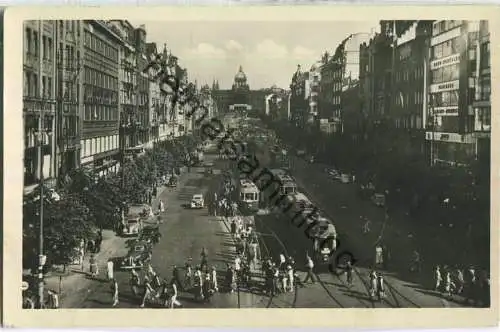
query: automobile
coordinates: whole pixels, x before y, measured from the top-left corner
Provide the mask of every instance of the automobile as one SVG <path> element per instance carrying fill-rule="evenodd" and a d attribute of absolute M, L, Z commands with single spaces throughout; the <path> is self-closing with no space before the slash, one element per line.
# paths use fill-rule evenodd
<path fill-rule="evenodd" d="M 299 150 L 298 149 L 296 153 L 298 157 L 301 157 L 305 155 L 306 153 L 306 151 L 302 149 Z"/>
<path fill-rule="evenodd" d="M 376 206 L 380 207 L 384 207 L 385 205 L 385 194 L 379 193 L 374 193 L 372 197 L 372 201 Z"/>
<path fill-rule="evenodd" d="M 124 270 L 139 269 L 145 265 L 145 261 L 147 260 L 151 253 L 151 246 L 148 242 L 144 241 L 137 241 L 130 250 L 128 254 L 120 260 L 119 264 L 119 268 Z"/>
<path fill-rule="evenodd" d="M 139 236 L 138 241 L 144 241 L 148 242 L 150 240 L 152 244 L 156 244 L 158 243 L 160 238 L 161 238 L 161 233 L 158 226 L 156 225 L 149 225 L 144 227 L 141 231 Z"/>
<path fill-rule="evenodd" d="M 122 222 L 122 236 L 138 236 L 140 231 L 143 226 L 143 220 L 147 218 L 152 215 L 152 211 L 150 206 L 146 204 L 139 204 L 133 205 L 128 206 L 128 210 L 126 215 Z"/>
<path fill-rule="evenodd" d="M 192 197 L 190 205 L 192 209 L 193 208 L 203 208 L 204 206 L 204 199 L 202 194 L 196 194 Z"/>
<path fill-rule="evenodd" d="M 171 176 L 173 177 L 170 177 L 167 183 L 167 186 L 170 187 L 176 187 L 177 185 L 177 177 L 175 176 Z"/>
<path fill-rule="evenodd" d="M 350 183 L 351 181 L 351 175 L 350 175 L 346 173 L 342 173 L 340 176 L 340 181 L 345 184 Z"/>
<path fill-rule="evenodd" d="M 340 178 L 340 174 L 337 170 L 333 169 L 329 169 L 331 170 L 328 170 L 328 175 L 333 179 L 338 179 Z"/>

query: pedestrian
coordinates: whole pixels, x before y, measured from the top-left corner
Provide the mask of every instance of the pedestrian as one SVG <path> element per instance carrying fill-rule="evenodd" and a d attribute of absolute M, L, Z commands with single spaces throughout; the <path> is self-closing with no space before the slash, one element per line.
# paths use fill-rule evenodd
<path fill-rule="evenodd" d="M 48 308 L 51 309 L 58 309 L 59 307 L 59 298 L 57 293 L 53 290 L 48 290 Z"/>
<path fill-rule="evenodd" d="M 154 291 L 150 283 L 149 277 L 145 276 L 144 281 L 143 290 L 143 294 L 141 303 L 140 308 L 144 308 L 147 300 L 151 297 Z"/>
<path fill-rule="evenodd" d="M 204 247 L 203 247 L 200 254 L 201 259 L 201 263 L 200 266 L 203 271 L 207 268 L 208 262 L 208 253 L 206 248 Z"/>
<path fill-rule="evenodd" d="M 114 279 L 114 264 L 112 260 L 110 258 L 107 263 L 107 277 L 110 281 Z"/>
<path fill-rule="evenodd" d="M 288 280 L 289 292 L 293 292 L 294 288 L 295 288 L 294 279 L 294 271 L 292 267 L 293 266 L 287 265 L 287 278 Z"/>
<path fill-rule="evenodd" d="M 156 197 L 157 195 L 157 186 L 155 186 L 153 187 L 152 196 Z M 163 176 L 163 182 L 165 182 L 165 176 Z M 151 206 L 151 203 L 150 204 Z"/>
<path fill-rule="evenodd" d="M 172 278 L 172 282 L 174 282 L 179 290 L 183 291 L 183 284 L 181 280 L 181 277 L 179 268 L 175 265 L 173 265 Z"/>
<path fill-rule="evenodd" d="M 447 297 L 451 297 L 452 282 L 451 275 L 450 271 L 448 269 L 445 273 L 444 288 L 445 296 Z"/>
<path fill-rule="evenodd" d="M 231 222 L 230 227 L 231 235 L 234 237 L 236 233 L 236 230 L 237 226 L 235 221 L 234 218 Z"/>
<path fill-rule="evenodd" d="M 112 279 L 111 289 L 113 294 L 113 302 L 112 306 L 114 307 L 118 305 L 119 301 L 119 291 L 118 284 L 116 280 L 117 279 Z"/>
<path fill-rule="evenodd" d="M 455 280 L 456 287 L 456 291 L 455 289 L 456 294 L 461 294 L 463 291 L 465 282 L 464 279 L 464 275 L 462 270 L 458 268 L 456 268 L 456 282 Z"/>
<path fill-rule="evenodd" d="M 211 284 L 210 275 L 208 274 L 206 274 L 205 279 L 203 283 L 202 290 L 203 298 L 205 302 L 210 302 L 211 294 Z"/>
<path fill-rule="evenodd" d="M 165 210 L 164 204 L 162 200 L 159 200 L 159 203 L 158 208 L 159 212 L 163 213 Z"/>
<path fill-rule="evenodd" d="M 95 254 L 91 254 L 90 260 L 89 261 L 90 269 L 90 273 L 92 278 L 96 278 L 99 274 L 98 266 L 97 264 L 97 260 Z"/>
<path fill-rule="evenodd" d="M 241 270 L 241 260 L 240 255 L 238 255 L 235 257 L 234 264 L 234 269 L 237 274 L 239 274 Z"/>
<path fill-rule="evenodd" d="M 170 298 L 168 302 L 168 305 L 170 309 L 174 309 L 176 305 L 177 306 L 182 306 L 180 302 L 177 300 L 178 292 L 176 284 L 176 282 L 172 280 L 170 289 L 171 293 Z"/>
<path fill-rule="evenodd" d="M 133 268 L 131 271 L 130 280 L 130 284 L 132 292 L 135 295 L 133 296 L 138 296 L 139 292 L 140 279 L 138 274 Z"/>
<path fill-rule="evenodd" d="M 192 286 L 192 281 L 193 275 L 192 266 L 190 261 L 187 261 L 185 265 L 185 280 L 184 284 L 186 289 L 190 289 Z"/>
<path fill-rule="evenodd" d="M 413 253 L 413 261 L 411 265 L 410 266 L 410 272 L 420 272 L 421 268 L 421 259 L 420 255 L 418 251 L 414 250 Z"/>
<path fill-rule="evenodd" d="M 385 288 L 385 282 L 383 277 L 381 273 L 378 273 L 377 278 L 377 292 L 378 300 L 380 301 L 384 298 L 386 297 Z"/>
<path fill-rule="evenodd" d="M 314 263 L 311 257 L 306 253 L 306 266 L 307 274 L 305 279 L 303 282 L 304 284 L 308 282 L 310 279 L 313 284 L 316 283 L 313 271 L 314 267 Z"/>
<path fill-rule="evenodd" d="M 349 259 L 346 264 L 345 270 L 346 276 L 346 282 L 348 286 L 348 287 L 352 287 L 353 283 L 353 268 L 352 263 Z"/>
<path fill-rule="evenodd" d="M 279 269 L 282 271 L 285 271 L 286 265 L 286 258 L 284 253 L 281 253 L 279 257 L 280 257 L 279 265 Z"/>
<path fill-rule="evenodd" d="M 371 222 L 368 218 L 363 218 L 361 215 L 360 217 L 361 219 L 365 221 L 363 225 L 362 230 L 363 234 L 366 234 L 370 232 Z"/>
<path fill-rule="evenodd" d="M 377 278 L 377 274 L 375 270 L 372 270 L 370 273 L 369 277 L 370 279 L 370 298 L 373 299 L 374 299 L 377 293 L 377 287 L 378 283 Z"/>
<path fill-rule="evenodd" d="M 273 278 L 273 282 L 272 287 L 273 285 L 272 291 L 272 295 L 277 294 L 277 293 L 280 288 L 279 281 L 280 273 L 279 269 L 276 265 L 275 263 L 272 263 Z"/>
<path fill-rule="evenodd" d="M 214 266 L 212 266 L 211 272 L 211 276 L 212 290 L 213 288 L 214 292 L 218 292 L 219 288 L 218 290 L 217 272 L 216 267 Z"/>
<path fill-rule="evenodd" d="M 442 279 L 441 270 L 439 265 L 437 265 L 434 271 L 434 290 L 436 291 L 440 291 L 441 287 Z"/>
<path fill-rule="evenodd" d="M 382 267 L 384 262 L 383 257 L 383 249 L 381 245 L 379 243 L 375 248 L 375 267 L 379 267 L 378 268 Z"/>
<path fill-rule="evenodd" d="M 152 205 L 153 196 L 152 192 L 148 192 L 148 204 L 151 205 Z"/>
<path fill-rule="evenodd" d="M 195 299 L 203 299 L 202 289 L 203 283 L 203 275 L 201 270 L 199 266 L 196 267 L 194 284 L 195 290 Z"/>

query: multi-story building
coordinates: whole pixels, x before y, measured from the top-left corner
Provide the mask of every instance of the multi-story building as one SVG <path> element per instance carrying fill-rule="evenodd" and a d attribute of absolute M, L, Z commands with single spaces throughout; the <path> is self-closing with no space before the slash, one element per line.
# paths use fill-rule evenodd
<path fill-rule="evenodd" d="M 123 19 L 108 21 L 108 25 L 112 31 L 116 33 L 121 38 L 121 43 L 119 51 L 119 80 L 120 90 L 119 94 L 120 102 L 120 149 L 124 151 L 129 148 L 136 146 L 138 144 L 137 133 L 137 124 L 138 120 L 136 116 L 137 73 L 138 69 L 137 64 L 135 42 L 135 30 L 131 23 Z"/>
<path fill-rule="evenodd" d="M 136 128 L 137 128 L 137 145 L 146 148 L 150 140 L 150 133 L 153 131 L 152 126 L 156 128 L 158 123 L 152 121 L 151 111 L 149 101 L 149 74 L 143 70 L 148 66 L 148 61 L 146 53 L 146 33 L 145 26 L 142 25 L 135 29 L 135 39 L 137 71 L 137 92 L 136 96 L 137 100 L 136 117 L 138 121 Z"/>
<path fill-rule="evenodd" d="M 321 70 L 323 63 L 319 61 L 311 66 L 309 73 L 309 106 L 310 120 L 315 121 L 318 117 L 318 107 L 319 95 L 321 87 L 320 83 L 321 81 Z"/>
<path fill-rule="evenodd" d="M 167 139 L 168 135 L 166 125 L 166 119 L 167 119 L 165 99 L 160 88 L 160 83 L 158 78 L 161 68 L 160 66 L 148 66 L 149 88 L 149 101 L 151 118 L 150 120 L 152 124 L 157 124 L 156 126 L 152 126 L 151 138 L 158 141 Z M 148 63 L 154 63 L 160 55 L 157 49 L 156 43 L 147 43 L 147 59 Z"/>
<path fill-rule="evenodd" d="M 477 70 L 477 46 L 479 34 L 479 21 L 474 21 L 447 20 L 449 21 L 435 21 L 432 27 L 430 73 L 430 82 L 429 91 L 430 95 L 428 121 L 428 129 L 426 133 L 426 139 L 430 142 L 431 164 L 438 162 L 454 165 L 459 164 L 469 164 L 474 157 L 476 148 L 474 136 L 474 117 L 473 102 L 475 95 L 475 77 Z"/>
<path fill-rule="evenodd" d="M 425 120 L 426 116 L 428 80 L 429 52 L 429 46 L 432 21 L 414 21 L 411 25 L 407 25 L 405 31 L 398 31 L 396 38 L 396 46 L 394 57 L 394 87 L 392 93 L 392 103 L 389 111 L 389 115 L 392 121 L 392 127 L 396 129 L 398 143 L 409 153 L 425 155 Z"/>
<path fill-rule="evenodd" d="M 36 21 L 24 21 L 23 78 L 23 110 L 24 132 L 24 186 L 32 188 L 43 173 L 47 185 L 54 184 L 58 170 L 56 158 L 56 137 L 54 133 L 56 129 L 56 55 L 57 21 L 50 21 L 40 20 Z"/>
<path fill-rule="evenodd" d="M 57 31 L 56 36 L 57 50 L 56 79 L 57 111 L 56 124 L 57 122 L 56 136 L 57 144 L 56 148 L 57 158 L 57 166 L 61 177 L 80 166 L 81 149 L 80 140 L 80 110 L 83 109 L 83 84 L 83 68 L 82 55 L 84 54 L 83 43 L 83 21 L 75 21 L 67 20 L 65 21 L 57 21 Z"/>
<path fill-rule="evenodd" d="M 363 112 L 366 116 L 369 124 L 378 125 L 387 118 L 391 99 L 391 68 L 392 56 L 391 37 L 382 29 L 382 33 L 378 33 L 367 43 L 365 42 L 360 45 L 360 86 L 363 108 Z"/>
<path fill-rule="evenodd" d="M 289 110 L 290 120 L 295 126 L 303 128 L 306 123 L 308 118 L 309 102 L 306 92 L 306 82 L 309 76 L 309 73 L 305 73 L 301 71 L 301 66 L 299 65 L 296 72 L 294 73 L 290 87 L 291 91 L 289 102 Z"/>
<path fill-rule="evenodd" d="M 94 20 L 86 20 L 83 24 L 84 49 L 83 64 L 84 79 L 83 86 L 83 107 L 81 111 L 81 135 L 80 139 L 81 149 L 81 164 L 97 171 L 100 176 L 116 171 L 118 162 L 120 158 L 119 141 L 119 111 L 120 107 L 119 94 L 120 90 L 119 79 L 119 73 L 120 69 L 119 60 L 120 49 L 122 41 L 120 37 L 111 30 L 105 22 Z"/>
<path fill-rule="evenodd" d="M 490 164 L 491 138 L 491 70 L 490 47 L 490 34 L 488 21 L 480 21 L 479 37 L 476 48 L 477 58 L 476 69 L 475 67 L 477 81 L 475 93 L 475 99 L 473 103 L 475 120 L 474 127 L 476 135 L 476 158 L 480 161 L 486 164 Z"/>

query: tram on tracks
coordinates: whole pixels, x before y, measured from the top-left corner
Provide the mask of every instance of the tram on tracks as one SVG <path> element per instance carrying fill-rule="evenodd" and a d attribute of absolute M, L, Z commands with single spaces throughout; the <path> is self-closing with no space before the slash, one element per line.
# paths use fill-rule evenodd
<path fill-rule="evenodd" d="M 256 185 L 256 184 L 249 180 L 244 178 L 239 180 L 239 198 L 240 206 L 243 212 L 250 213 L 257 212 L 259 208 L 260 194 L 259 188 Z"/>

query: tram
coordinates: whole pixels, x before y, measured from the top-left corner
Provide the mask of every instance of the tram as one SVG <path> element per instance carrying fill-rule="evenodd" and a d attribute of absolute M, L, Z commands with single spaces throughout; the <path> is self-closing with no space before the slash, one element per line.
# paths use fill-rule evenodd
<path fill-rule="evenodd" d="M 256 212 L 259 208 L 260 192 L 257 186 L 251 181 L 243 178 L 239 182 L 239 197 L 240 205 L 243 211 L 248 212 Z"/>

